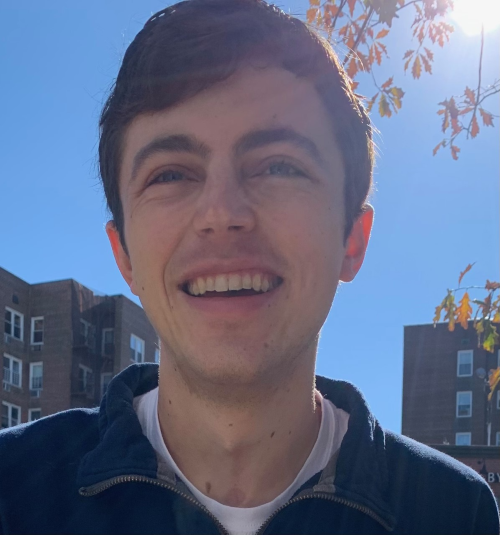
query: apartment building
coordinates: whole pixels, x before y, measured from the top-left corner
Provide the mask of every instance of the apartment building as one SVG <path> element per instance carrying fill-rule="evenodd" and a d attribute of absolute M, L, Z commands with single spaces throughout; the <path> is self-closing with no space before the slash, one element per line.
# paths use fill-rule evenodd
<path fill-rule="evenodd" d="M 3 428 L 34 420 L 69 408 L 98 406 L 112 376 L 135 362 L 153 362 L 159 359 L 158 338 L 141 307 L 122 295 L 107 296 L 98 294 L 72 279 L 35 284 L 29 284 L 0 267 L 0 308 L 4 313 L 3 335 L 0 335 L 0 349 L 3 359 L 0 399 L 2 411 L 1 424 Z"/>

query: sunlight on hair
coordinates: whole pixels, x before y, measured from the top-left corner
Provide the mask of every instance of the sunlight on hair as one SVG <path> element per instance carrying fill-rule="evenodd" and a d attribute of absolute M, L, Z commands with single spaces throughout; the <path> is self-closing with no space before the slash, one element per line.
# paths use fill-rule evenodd
<path fill-rule="evenodd" d="M 485 33 L 500 27 L 500 0 L 455 0 L 454 5 L 454 9 L 451 15 L 452 19 L 456 22 L 467 35 L 475 35 L 481 33 L 481 27 L 484 23 L 484 29 Z"/>

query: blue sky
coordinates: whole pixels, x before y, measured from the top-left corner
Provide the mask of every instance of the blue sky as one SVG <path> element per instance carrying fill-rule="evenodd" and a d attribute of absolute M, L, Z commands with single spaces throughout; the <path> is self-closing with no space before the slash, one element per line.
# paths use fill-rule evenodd
<path fill-rule="evenodd" d="M 454 162 L 445 151 L 432 158 L 432 149 L 440 140 L 440 119 L 436 114 L 438 102 L 475 84 L 479 37 L 467 37 L 458 27 L 448 46 L 435 52 L 434 76 L 425 75 L 418 83 L 403 74 L 400 57 L 410 46 L 411 33 L 396 25 L 389 42 L 401 47 L 379 77 L 383 82 L 391 73 L 406 92 L 403 109 L 397 117 L 387 120 L 374 116 L 379 154 L 375 177 L 377 186 L 372 200 L 377 214 L 366 261 L 355 282 L 341 286 L 322 333 L 318 362 L 318 373 L 354 382 L 364 393 L 374 413 L 385 427 L 400 432 L 402 383 L 403 325 L 432 322 L 434 307 L 469 262 L 476 262 L 468 282 L 482 284 L 486 278 L 499 280 L 499 128 L 483 129 L 475 140 L 461 143 L 460 161 Z M 156 0 L 89 0 L 85 2 L 18 0 L 3 0 L 0 6 L 0 66 L 2 74 L 0 89 L 0 178 L 0 224 L 3 231 L 0 252 L 0 266 L 31 283 L 70 278 L 104 294 L 122 293 L 135 300 L 116 268 L 104 231 L 107 216 L 98 178 L 96 160 L 98 115 L 126 47 L 149 16 L 166 5 Z M 490 81 L 499 76 L 500 30 L 487 34 L 483 80 Z M 308 6 L 304 0 L 295 0 L 278 4 L 295 14 L 304 14 Z M 499 113 L 498 101 L 489 103 L 493 112 Z"/>

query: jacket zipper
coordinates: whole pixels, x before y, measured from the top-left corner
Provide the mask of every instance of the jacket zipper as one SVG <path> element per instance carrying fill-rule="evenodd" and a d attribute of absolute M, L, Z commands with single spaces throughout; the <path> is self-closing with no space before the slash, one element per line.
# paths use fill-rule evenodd
<path fill-rule="evenodd" d="M 210 517 L 216 525 L 221 535 L 230 535 L 229 533 L 216 517 L 205 507 L 201 504 L 193 497 L 177 489 L 173 486 L 156 479 L 148 478 L 144 476 L 127 475 L 114 477 L 92 486 L 91 490 L 87 490 L 87 488 L 83 487 L 79 489 L 80 495 L 87 497 L 93 496 L 117 484 L 127 482 L 144 482 L 168 489 L 179 495 L 195 505 Z"/>
<path fill-rule="evenodd" d="M 91 491 L 83 487 L 78 490 L 82 496 L 89 497 L 96 495 L 105 490 L 117 484 L 127 482 L 144 482 L 168 489 L 179 495 L 195 505 L 210 517 L 216 525 L 221 535 L 230 535 L 229 533 L 216 517 L 193 497 L 180 491 L 173 486 L 158 480 L 140 476 L 131 475 L 129 476 L 120 476 L 114 477 L 92 486 Z M 269 524 L 283 509 L 292 504 L 306 499 L 319 498 L 335 502 L 353 508 L 366 514 L 379 523 L 388 531 L 393 531 L 382 518 L 370 509 L 353 501 L 326 493 L 312 493 L 296 497 L 288 501 L 277 509 L 262 525 L 257 531 L 255 535 L 262 535 Z"/>
<path fill-rule="evenodd" d="M 281 511 L 291 504 L 307 499 L 318 498 L 336 502 L 362 512 L 366 514 L 379 523 L 388 531 L 392 531 L 392 528 L 377 514 L 367 507 L 350 500 L 326 493 L 315 492 L 313 493 L 307 494 L 293 498 L 278 508 L 264 523 L 258 530 L 255 535 L 262 535 L 269 524 Z"/>

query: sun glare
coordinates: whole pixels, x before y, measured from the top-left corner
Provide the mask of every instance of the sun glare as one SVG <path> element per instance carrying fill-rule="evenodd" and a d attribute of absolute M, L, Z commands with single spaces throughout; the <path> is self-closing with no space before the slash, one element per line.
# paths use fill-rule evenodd
<path fill-rule="evenodd" d="M 500 26 L 500 0 L 454 0 L 454 9 L 451 15 L 452 19 L 458 24 L 467 35 L 475 35 L 481 33 L 481 27 L 484 23 L 484 31 L 488 32 Z"/>

